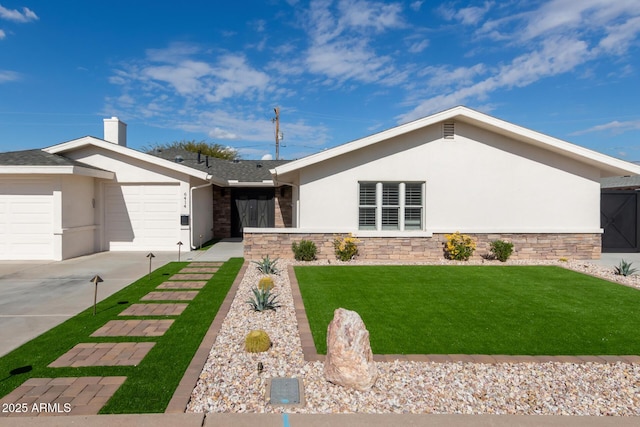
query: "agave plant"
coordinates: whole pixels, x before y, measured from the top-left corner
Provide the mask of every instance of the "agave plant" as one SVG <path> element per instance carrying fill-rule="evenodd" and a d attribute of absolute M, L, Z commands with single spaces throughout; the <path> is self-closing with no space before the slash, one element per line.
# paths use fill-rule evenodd
<path fill-rule="evenodd" d="M 619 265 L 614 267 L 616 276 L 617 275 L 628 276 L 635 274 L 638 269 L 637 268 L 633 268 L 631 267 L 633 263 L 634 262 L 627 262 L 623 259 L 620 263 Z"/>
<path fill-rule="evenodd" d="M 276 264 L 279 258 L 274 259 L 270 260 L 268 255 L 260 261 L 251 261 L 256 264 L 259 271 L 264 274 L 279 274 L 280 270 L 276 268 Z"/>
<path fill-rule="evenodd" d="M 277 301 L 277 295 L 271 294 L 271 290 L 267 289 L 259 289 L 255 287 L 252 290 L 254 297 L 246 301 L 252 308 L 255 311 L 275 310 L 281 306 Z"/>

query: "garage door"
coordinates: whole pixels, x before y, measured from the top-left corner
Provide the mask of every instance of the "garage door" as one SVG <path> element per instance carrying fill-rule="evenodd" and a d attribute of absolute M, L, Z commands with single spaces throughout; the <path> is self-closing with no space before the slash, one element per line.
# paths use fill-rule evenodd
<path fill-rule="evenodd" d="M 15 180 L 0 181 L 0 259 L 11 260 L 46 260 L 53 259 L 53 193 L 51 185 L 45 181 Z"/>
<path fill-rule="evenodd" d="M 179 238 L 180 220 L 179 185 L 120 185 L 112 184 L 105 187 L 105 238 L 108 250 L 175 250 Z"/>

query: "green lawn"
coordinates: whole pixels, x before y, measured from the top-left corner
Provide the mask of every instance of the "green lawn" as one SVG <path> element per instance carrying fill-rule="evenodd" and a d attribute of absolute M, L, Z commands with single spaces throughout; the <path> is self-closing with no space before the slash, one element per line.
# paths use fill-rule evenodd
<path fill-rule="evenodd" d="M 336 308 L 341 307 L 359 312 L 369 331 L 373 352 L 379 354 L 500 354 L 523 355 L 640 355 L 640 291 L 558 267 L 548 266 L 296 266 L 295 270 L 317 350 L 326 355 L 326 330 Z"/>
<path fill-rule="evenodd" d="M 137 337 L 90 337 L 91 334 L 110 320 L 133 318 L 117 315 L 131 305 L 139 302 L 141 298 L 188 264 L 174 262 L 154 271 L 150 281 L 147 275 L 101 302 L 97 306 L 97 313 L 94 317 L 92 307 L 0 358 L 0 397 L 4 396 L 31 377 L 126 376 L 127 380 L 118 390 L 100 413 L 151 413 L 164 411 L 231 286 L 243 263 L 240 257 L 225 263 L 189 305 L 179 317 L 147 317 L 152 319 L 175 318 L 175 322 L 163 336 L 147 338 Z M 152 341 L 157 343 L 138 366 L 66 368 L 47 368 L 49 364 L 77 344 L 83 342 L 113 342 L 117 341 Z"/>

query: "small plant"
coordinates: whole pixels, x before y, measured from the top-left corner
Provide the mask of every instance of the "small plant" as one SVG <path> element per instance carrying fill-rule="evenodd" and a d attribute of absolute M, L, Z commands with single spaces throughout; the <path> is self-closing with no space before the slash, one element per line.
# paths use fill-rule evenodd
<path fill-rule="evenodd" d="M 568 258 L 566 257 L 562 257 L 557 261 L 561 262 L 565 262 L 564 263 L 568 262 Z"/>
<path fill-rule="evenodd" d="M 271 290 L 261 290 L 257 288 L 252 288 L 252 290 L 254 297 L 246 301 L 250 305 L 254 311 L 258 311 L 261 312 L 267 310 L 272 310 L 274 311 L 281 306 L 277 301 L 277 295 L 271 294 Z"/>
<path fill-rule="evenodd" d="M 351 234 L 347 236 L 342 238 L 335 238 L 333 242 L 336 258 L 342 261 L 348 261 L 354 258 L 358 255 L 358 249 L 357 245 L 360 241 Z"/>
<path fill-rule="evenodd" d="M 272 278 L 268 276 L 264 276 L 266 277 L 261 278 L 258 284 L 258 289 L 261 290 L 266 290 L 271 291 L 274 287 L 274 282 Z"/>
<path fill-rule="evenodd" d="M 311 261 L 316 259 L 317 248 L 314 242 L 307 240 L 302 240 L 298 243 L 292 243 L 292 250 L 294 253 L 294 258 L 299 261 Z"/>
<path fill-rule="evenodd" d="M 462 260 L 467 261 L 476 249 L 476 243 L 470 236 L 462 234 L 457 231 L 455 233 L 444 236 L 447 240 L 445 247 L 445 252 L 448 258 L 452 260 Z"/>
<path fill-rule="evenodd" d="M 273 259 L 275 260 L 270 260 L 268 255 L 260 261 L 251 261 L 258 266 L 258 270 L 262 273 L 266 275 L 271 274 L 279 274 L 280 270 L 276 268 L 276 264 L 279 258 Z"/>
<path fill-rule="evenodd" d="M 490 250 L 493 256 L 497 259 L 502 262 L 506 262 L 511 255 L 513 251 L 513 243 L 507 242 L 500 240 L 495 240 L 490 243 Z"/>
<path fill-rule="evenodd" d="M 263 330 L 251 330 L 247 335 L 245 339 L 245 350 L 248 352 L 255 353 L 267 351 L 272 345 L 271 341 L 267 333 Z"/>
<path fill-rule="evenodd" d="M 627 262 L 623 259 L 620 263 L 619 265 L 614 267 L 614 271 L 616 275 L 628 276 L 633 275 L 637 272 L 637 268 L 633 268 L 631 267 L 633 263 L 634 262 Z"/>

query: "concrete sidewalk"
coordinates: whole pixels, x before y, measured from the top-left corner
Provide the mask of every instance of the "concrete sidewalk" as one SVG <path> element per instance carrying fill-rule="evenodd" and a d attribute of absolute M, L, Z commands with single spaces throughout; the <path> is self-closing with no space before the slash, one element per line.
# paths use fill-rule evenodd
<path fill-rule="evenodd" d="M 628 427 L 640 425 L 640 419 L 636 417 L 593 417 L 494 415 L 446 415 L 394 414 L 206 414 L 149 414 L 147 415 L 115 415 L 9 418 L 0 418 L 0 426 L 31 427 L 55 427 L 78 426 L 110 427 L 123 425 L 141 427 L 254 427 L 258 425 L 262 427 L 330 427 L 339 426 L 362 427 L 412 426 L 455 427 L 469 426 L 478 427 L 536 427 L 540 426 L 559 427 Z"/>

